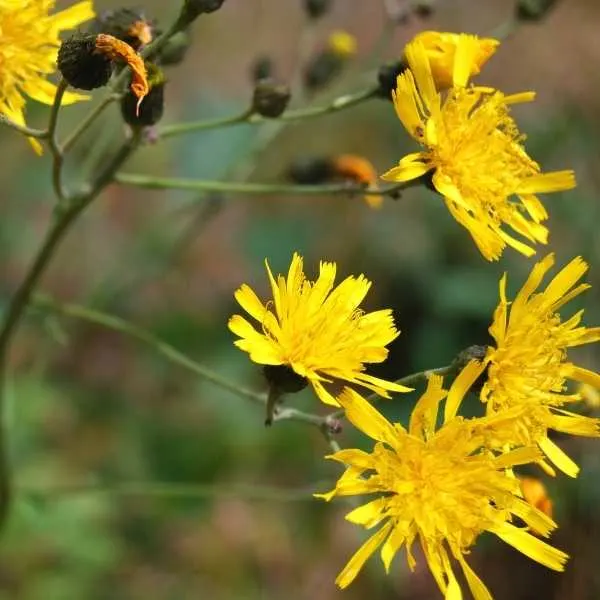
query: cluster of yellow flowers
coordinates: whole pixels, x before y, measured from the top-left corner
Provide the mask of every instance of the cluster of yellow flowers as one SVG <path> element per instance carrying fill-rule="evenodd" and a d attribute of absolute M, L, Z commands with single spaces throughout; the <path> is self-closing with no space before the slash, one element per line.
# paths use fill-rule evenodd
<path fill-rule="evenodd" d="M 561 572 L 568 556 L 543 540 L 557 526 L 540 500 L 540 491 L 529 494 L 512 469 L 519 465 L 535 463 L 552 475 L 555 468 L 574 478 L 579 468 L 548 436 L 550 431 L 587 436 L 600 436 L 600 420 L 572 413 L 564 407 L 582 400 L 580 394 L 567 391 L 569 380 L 600 388 L 600 375 L 569 362 L 566 349 L 600 340 L 600 329 L 581 326 L 582 311 L 563 321 L 557 311 L 590 286 L 580 282 L 588 267 L 580 257 L 572 260 L 541 290 L 542 280 L 555 261 L 551 253 L 537 264 L 512 302 L 507 299 L 506 275 L 500 280 L 499 299 L 489 330 L 495 342 L 480 360 L 469 360 L 446 391 L 441 376 L 429 376 L 427 388 L 414 407 L 408 428 L 390 422 L 351 386 L 334 396 L 332 385 L 336 380 L 359 386 L 388 399 L 390 392 L 408 392 L 407 387 L 366 374 L 365 364 L 384 362 L 388 353 L 386 346 L 399 335 L 390 309 L 366 313 L 359 308 L 372 283 L 363 276 L 348 277 L 335 288 L 336 264 L 322 262 L 315 282 L 306 279 L 301 256 L 295 254 L 286 277 L 275 278 L 266 264 L 273 298 L 265 305 L 247 284 L 238 289 L 234 297 L 259 327 L 237 314 L 229 321 L 230 330 L 240 338 L 234 343 L 264 368 L 268 378 L 281 392 L 296 391 L 309 383 L 322 402 L 342 407 L 348 421 L 375 441 L 373 450 L 344 449 L 328 457 L 346 466 L 333 491 L 317 495 L 329 501 L 332 497 L 375 494 L 376 498 L 347 514 L 348 521 L 376 530 L 353 556 L 335 581 L 342 589 L 351 583 L 367 559 L 378 549 L 387 572 L 397 551 L 405 546 L 409 568 L 415 567 L 412 545 L 417 539 L 437 584 L 447 600 L 463 598 L 450 560 L 457 561 L 476 600 L 489 600 L 492 595 L 464 559 L 480 534 L 488 530 L 538 563 Z M 529 257 L 536 251 L 501 228 L 506 225 L 530 244 L 547 241 L 547 230 L 541 223 L 548 216 L 536 193 L 571 189 L 575 184 L 573 171 L 542 174 L 538 165 L 525 152 L 517 126 L 509 114 L 509 105 L 534 99 L 531 92 L 508 95 L 492 88 L 468 84 L 496 48 L 498 42 L 469 36 L 428 32 L 418 35 L 404 50 L 408 69 L 399 76 L 393 99 L 397 114 L 411 136 L 424 146 L 424 151 L 408 155 L 382 177 L 390 181 L 405 181 L 432 173 L 432 184 L 442 195 L 452 215 L 467 228 L 486 260 L 498 259 L 507 244 Z M 485 408 L 479 418 L 465 418 L 458 413 L 468 391 L 477 392 Z M 519 527 L 512 522 L 516 517 L 525 525 Z"/>

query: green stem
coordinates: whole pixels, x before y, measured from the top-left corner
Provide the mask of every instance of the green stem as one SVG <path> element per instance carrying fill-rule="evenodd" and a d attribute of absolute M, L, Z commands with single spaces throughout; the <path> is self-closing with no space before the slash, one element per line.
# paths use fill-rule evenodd
<path fill-rule="evenodd" d="M 221 376 L 206 368 L 172 346 L 146 330 L 118 317 L 75 304 L 59 304 L 46 297 L 37 296 L 34 301 L 35 305 L 69 317 L 87 321 L 121 333 L 133 338 L 147 345 L 171 362 L 184 368 L 203 379 L 212 383 L 232 393 L 256 403 L 264 405 L 266 401 L 264 395 L 241 387 L 232 382 L 229 378 Z"/>
<path fill-rule="evenodd" d="M 295 185 L 262 183 L 218 181 L 154 177 L 146 175 L 118 172 L 114 179 L 117 183 L 151 189 L 177 189 L 195 191 L 267 195 L 272 194 L 317 195 L 331 194 L 364 195 L 387 195 L 394 194 L 410 186 L 415 185 L 414 181 L 396 185 L 383 189 L 371 189 L 343 184 L 311 185 Z"/>
<path fill-rule="evenodd" d="M 5 400 L 6 372 L 10 342 L 23 314 L 27 307 L 33 293 L 65 235 L 77 218 L 105 187 L 114 173 L 126 160 L 139 142 L 139 137 L 134 137 L 123 144 L 110 162 L 103 168 L 87 191 L 72 199 L 69 207 L 56 211 L 53 221 L 24 279 L 12 297 L 4 318 L 0 331 L 0 530 L 4 526 L 9 512 L 12 496 L 11 472 L 8 457 L 7 431 L 3 409 Z"/>
<path fill-rule="evenodd" d="M 38 139 L 44 139 L 48 137 L 48 133 L 47 129 L 43 129 L 45 130 L 31 128 L 23 125 L 18 124 L 10 120 L 3 115 L 0 115 L 0 123 L 28 136 Z"/>
<path fill-rule="evenodd" d="M 62 182 L 62 169 L 64 157 L 63 150 L 58 142 L 57 131 L 58 119 L 63 96 L 68 86 L 67 81 L 61 78 L 57 86 L 54 100 L 49 118 L 48 133 L 49 145 L 53 156 L 52 179 L 54 190 L 59 202 L 65 200 L 65 192 Z"/>
<path fill-rule="evenodd" d="M 510 17 L 504 22 L 495 27 L 490 33 L 490 37 L 503 41 L 509 39 L 517 30 L 521 22 L 516 17 Z"/>
<path fill-rule="evenodd" d="M 226 498 L 230 497 L 243 498 L 247 500 L 290 502 L 299 501 L 311 501 L 313 492 L 329 484 L 329 482 L 316 482 L 312 485 L 294 489 L 289 489 L 253 484 L 243 484 L 223 485 L 147 482 L 133 482 L 129 483 L 108 485 L 92 484 L 67 484 L 48 487 L 23 485 L 19 485 L 19 491 L 39 498 L 68 499 L 75 495 L 139 496 L 176 499 Z"/>
<path fill-rule="evenodd" d="M 175 124 L 161 128 L 158 133 L 159 139 L 165 139 L 179 135 L 200 131 L 226 127 L 251 122 L 251 118 L 253 111 L 249 108 L 238 114 L 187 123 Z"/>
<path fill-rule="evenodd" d="M 374 97 L 374 95 L 378 88 L 372 86 L 356 93 L 343 95 L 336 98 L 329 103 L 324 105 L 289 110 L 276 119 L 269 119 L 247 110 L 242 113 L 213 119 L 168 125 L 160 130 L 159 135 L 162 139 L 195 132 L 245 123 L 250 124 L 257 124 L 267 122 L 288 122 L 312 118 L 329 114 L 352 107 Z"/>
<path fill-rule="evenodd" d="M 110 94 L 101 100 L 101 101 L 95 108 L 90 111 L 86 117 L 82 120 L 65 140 L 63 144 L 63 152 L 67 152 L 76 142 L 81 136 L 102 113 L 111 103 L 120 97 L 118 94 Z"/>
<path fill-rule="evenodd" d="M 229 378 L 220 375 L 189 357 L 185 354 L 163 340 L 148 331 L 129 322 L 124 319 L 76 304 L 60 304 L 46 296 L 39 295 L 34 298 L 35 306 L 68 317 L 90 322 L 118 332 L 128 336 L 150 347 L 156 352 L 171 362 L 187 370 L 197 376 L 233 394 L 257 404 L 265 406 L 267 402 L 267 395 L 249 390 L 232 382 Z M 319 427 L 328 422 L 328 417 L 323 417 L 290 408 L 282 408 L 274 416 L 274 421 L 288 420 L 310 424 Z"/>

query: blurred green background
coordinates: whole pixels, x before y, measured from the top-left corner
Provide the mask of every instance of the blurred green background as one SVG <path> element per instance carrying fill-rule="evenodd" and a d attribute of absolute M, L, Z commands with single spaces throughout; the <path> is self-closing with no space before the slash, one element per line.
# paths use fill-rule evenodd
<path fill-rule="evenodd" d="M 422 558 L 411 576 L 401 554 L 388 578 L 375 557 L 350 589 L 340 593 L 333 580 L 364 534 L 342 518 L 349 506 L 312 500 L 311 492 L 330 488 L 340 469 L 322 458 L 329 449 L 317 430 L 287 421 L 265 430 L 261 409 L 196 378 L 130 339 L 93 325 L 31 312 L 13 343 L 8 413 L 11 453 L 19 494 L 0 548 L 0 598 L 31 600 L 169 600 L 174 599 L 248 600 L 358 598 L 422 600 L 440 597 Z M 265 390 L 260 370 L 235 348 L 225 323 L 236 309 L 232 292 L 244 281 L 266 297 L 265 257 L 276 271 L 286 271 L 293 250 L 303 254 L 311 276 L 321 258 L 338 262 L 340 275 L 364 273 L 374 284 L 365 308 L 392 307 L 402 332 L 385 364 L 372 372 L 392 378 L 446 364 L 466 345 L 488 342 L 487 330 L 497 299 L 497 280 L 508 270 L 511 293 L 521 285 L 532 263 L 509 249 L 499 263 L 486 264 L 465 231 L 453 221 L 439 198 L 425 190 L 410 191 L 373 212 L 359 198 L 226 196 L 219 200 L 190 193 L 110 187 L 83 216 L 56 256 L 41 288 L 59 299 L 117 314 L 155 333 L 208 367 L 258 391 Z M 501 46 L 479 80 L 507 91 L 537 90 L 537 102 L 515 109 L 531 155 L 547 170 L 575 168 L 578 189 L 546 197 L 552 248 L 561 265 L 580 253 L 592 264 L 588 280 L 595 286 L 575 305 L 586 309 L 586 324 L 600 324 L 600 239 L 598 235 L 600 178 L 599 3 L 595 0 L 563 0 L 543 22 L 525 26 Z M 214 179 L 234 177 L 234 166 L 251 159 L 254 181 L 280 181 L 291 161 L 301 156 L 354 152 L 368 157 L 382 173 L 413 147 L 387 101 L 374 100 L 349 110 L 272 130 L 269 124 L 200 132 L 144 147 L 130 162 L 126 171 Z M 168 71 L 165 123 L 231 114 L 246 107 L 252 91 L 250 70 L 257 57 L 269 55 L 281 80 L 292 80 L 305 20 L 299 0 L 227 0 L 221 10 L 196 22 L 186 63 Z M 498 600 L 600 598 L 599 558 L 600 443 L 573 439 L 560 441 L 583 468 L 578 480 L 546 480 L 560 527 L 552 541 L 572 556 L 565 574 L 555 575 L 494 540 L 482 539 L 473 552 L 472 564 Z M 310 56 L 318 53 L 332 30 L 345 29 L 358 37 L 359 55 L 327 89 L 295 103 L 318 104 L 373 83 L 377 64 L 400 55 L 405 42 L 421 28 L 489 33 L 512 13 L 511 0 L 444 0 L 427 19 L 415 16 L 396 28 L 388 44 L 381 44 L 385 23 L 382 1 L 334 0 L 332 11 L 315 25 Z M 4 305 L 23 275 L 47 225 L 53 204 L 49 156 L 37 159 L 17 133 L 0 130 L 2 207 L 0 299 Z M 66 177 L 76 182 L 124 136 L 116 108 L 72 153 Z M 163 26 L 173 18 L 178 4 L 147 0 L 143 8 Z M 62 111 L 61 131 L 66 132 L 85 115 L 90 106 L 79 105 Z M 404 396 L 384 405 L 388 414 L 404 420 L 415 400 Z M 599 349 L 586 347 L 573 355 L 583 365 L 598 371 Z M 295 406 L 318 413 L 324 410 L 307 391 L 293 400 Z M 30 124 L 43 126 L 49 110 L 30 103 Z M 342 447 L 366 443 L 348 428 L 338 437 Z M 123 4 L 96 0 L 97 12 Z"/>

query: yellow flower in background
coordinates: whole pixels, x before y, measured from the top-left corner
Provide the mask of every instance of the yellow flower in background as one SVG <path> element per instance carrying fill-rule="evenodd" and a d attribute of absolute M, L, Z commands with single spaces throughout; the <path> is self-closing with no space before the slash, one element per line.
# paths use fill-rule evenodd
<path fill-rule="evenodd" d="M 274 298 L 265 305 L 248 285 L 242 285 L 235 293 L 236 299 L 244 310 L 258 323 L 259 330 L 239 314 L 232 316 L 228 324 L 231 331 L 241 338 L 234 344 L 249 353 L 251 361 L 264 365 L 280 365 L 292 369 L 296 375 L 309 381 L 321 401 L 337 406 L 337 402 L 324 385 L 336 380 L 361 385 L 385 397 L 389 397 L 389 392 L 407 392 L 409 388 L 364 373 L 364 364 L 384 362 L 388 354 L 386 346 L 398 336 L 400 332 L 395 328 L 391 309 L 365 313 L 358 308 L 372 285 L 364 276 L 348 277 L 335 288 L 336 267 L 335 263 L 321 262 L 319 276 L 315 282 L 307 281 L 303 271 L 303 258 L 294 253 L 287 278 L 280 275 L 275 280 L 267 262 L 266 266 Z"/>
<path fill-rule="evenodd" d="M 453 69 L 453 87 L 443 98 L 437 90 L 428 54 L 422 43 L 418 41 L 407 45 L 406 56 L 410 68 L 399 76 L 393 98 L 397 114 L 411 136 L 424 147 L 423 151 L 409 154 L 381 177 L 386 181 L 403 182 L 419 178 L 432 170 L 432 184 L 443 197 L 452 216 L 468 230 L 486 260 L 498 260 L 507 244 L 528 257 L 536 253 L 530 244 L 547 243 L 548 230 L 541 223 L 549 216 L 536 194 L 571 189 L 576 185 L 572 170 L 541 174 L 539 165 L 528 156 L 522 145 L 523 137 L 509 113 L 509 105 L 532 100 L 535 94 L 529 92 L 508 96 L 491 88 L 467 87 L 469 77 L 477 63 L 479 40 L 473 36 L 460 35 L 456 45 Z M 502 225 L 510 227 L 512 232 L 507 232 Z M 515 238 L 515 233 L 526 241 Z"/>
<path fill-rule="evenodd" d="M 378 176 L 374 166 L 368 159 L 359 155 L 349 154 L 342 154 L 334 157 L 333 161 L 333 167 L 337 175 L 362 184 L 373 189 L 378 189 Z M 383 203 L 383 196 L 375 194 L 365 194 L 364 199 L 367 204 L 372 208 L 377 209 L 381 207 Z"/>
<path fill-rule="evenodd" d="M 377 442 L 371 453 L 355 449 L 342 450 L 328 457 L 345 465 L 346 469 L 331 492 L 317 496 L 329 500 L 336 496 L 377 494 L 376 498 L 350 512 L 345 519 L 368 529 L 379 528 L 357 551 L 336 579 L 337 586 L 345 588 L 352 582 L 368 558 L 379 548 L 382 561 L 387 573 L 396 554 L 404 545 L 409 568 L 414 571 L 416 561 L 412 552 L 413 542 L 419 542 L 434 578 L 446 599 L 459 600 L 462 594 L 450 562 L 452 557 L 459 563 L 475 600 L 491 600 L 491 594 L 464 559 L 482 532 L 491 532 L 530 558 L 554 570 L 562 571 L 567 555 L 509 522 L 513 516 L 519 517 L 533 530 L 546 537 L 556 526 L 551 518 L 521 498 L 520 482 L 508 469 L 537 460 L 540 451 L 532 447 L 521 448 L 497 456 L 484 449 L 485 439 L 481 432 L 487 426 L 486 418 L 467 420 L 455 416 L 465 394 L 485 367 L 472 360 L 456 378 L 448 393 L 442 425 L 436 430 L 440 402 L 446 395 L 440 376 L 432 376 L 424 393 L 413 410 L 408 430 L 397 423 L 391 424 L 377 410 L 354 391 L 346 388 L 339 398 L 349 421 Z"/>
<path fill-rule="evenodd" d="M 55 4 L 54 0 L 0 0 L 0 114 L 20 125 L 25 125 L 25 101 L 26 96 L 45 104 L 52 104 L 57 86 L 47 81 L 46 76 L 56 71 L 56 59 L 60 42 L 59 35 L 62 31 L 71 29 L 94 17 L 93 3 L 88 0 L 82 1 L 60 12 L 49 15 Z M 66 93 L 63 98 L 63 104 L 68 104 L 87 98 L 79 94 Z M 42 151 L 38 140 L 31 140 L 32 144 L 37 152 Z"/>
<path fill-rule="evenodd" d="M 453 83 L 453 73 L 457 49 L 461 38 L 460 34 L 433 31 L 425 31 L 418 34 L 413 38 L 413 42 L 421 43 L 425 50 L 433 78 L 438 89 L 451 87 Z M 474 36 L 476 44 L 468 76 L 478 75 L 483 66 L 495 52 L 500 42 L 491 38 L 481 38 Z"/>
<path fill-rule="evenodd" d="M 493 322 L 489 330 L 496 344 L 488 349 L 484 362 L 488 365 L 488 378 L 482 389 L 481 398 L 487 405 L 487 414 L 498 413 L 520 405 L 525 409 L 524 416 L 511 428 L 504 431 L 507 443 L 518 445 L 538 444 L 545 455 L 557 468 L 571 476 L 577 476 L 579 468 L 547 435 L 549 429 L 569 434 L 595 437 L 600 435 L 600 420 L 572 413 L 562 407 L 581 400 L 579 393 L 566 393 L 566 382 L 572 380 L 600 388 L 600 375 L 571 363 L 567 357 L 567 349 L 600 340 L 600 327 L 590 328 L 580 326 L 583 310 L 563 322 L 557 311 L 568 302 L 589 288 L 588 284 L 578 283 L 589 267 L 580 257 L 574 259 L 553 278 L 543 291 L 537 291 L 546 273 L 554 264 L 554 256 L 550 254 L 534 266 L 529 277 L 509 307 L 506 292 L 506 273 L 500 281 L 500 302 L 495 312 Z M 542 463 L 548 472 L 553 472 L 549 465 Z"/>

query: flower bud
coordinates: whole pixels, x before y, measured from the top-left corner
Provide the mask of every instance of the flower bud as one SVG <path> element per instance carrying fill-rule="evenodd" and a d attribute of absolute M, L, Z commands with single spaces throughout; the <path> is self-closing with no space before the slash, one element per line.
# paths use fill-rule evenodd
<path fill-rule="evenodd" d="M 267 54 L 256 58 L 252 64 L 250 69 L 252 82 L 255 83 L 265 79 L 272 78 L 274 73 L 274 67 L 272 59 Z"/>
<path fill-rule="evenodd" d="M 112 64 L 110 58 L 97 50 L 96 43 L 97 36 L 77 34 L 61 43 L 57 58 L 57 67 L 68 84 L 75 88 L 89 90 L 104 86 L 108 83 L 112 73 Z"/>
<path fill-rule="evenodd" d="M 164 95 L 165 79 L 162 70 L 155 65 L 150 63 L 146 63 L 146 69 L 149 91 L 145 97 L 143 102 L 139 104 L 138 98 L 133 91 L 129 90 L 123 96 L 121 100 L 121 113 L 124 121 L 132 127 L 145 127 L 154 125 L 162 118 L 164 107 Z"/>
<path fill-rule="evenodd" d="M 378 71 L 377 77 L 379 85 L 376 95 L 381 98 L 392 100 L 392 91 L 396 90 L 398 76 L 404 72 L 408 67 L 403 61 L 397 61 L 395 62 L 386 64 L 381 66 Z"/>
<path fill-rule="evenodd" d="M 319 54 L 305 67 L 303 75 L 304 84 L 308 89 L 313 90 L 319 89 L 335 78 L 341 71 L 346 61 L 356 53 L 357 47 L 356 39 L 351 35 L 343 31 L 335 31 L 329 38 L 326 48 Z"/>
<path fill-rule="evenodd" d="M 127 8 L 105 11 L 94 19 L 89 28 L 89 32 L 95 34 L 105 33 L 125 42 L 136 50 L 152 41 L 153 37 L 153 27 L 141 11 Z"/>
<path fill-rule="evenodd" d="M 293 182 L 304 185 L 312 185 L 324 183 L 330 180 L 334 175 L 334 162 L 328 157 L 305 157 L 294 161 L 290 166 L 288 170 L 287 177 Z"/>
<path fill-rule="evenodd" d="M 332 4 L 332 0 L 304 0 L 304 8 L 306 12 L 311 19 L 317 19 L 325 15 L 330 9 Z"/>
<path fill-rule="evenodd" d="M 258 82 L 255 87 L 252 102 L 252 108 L 253 112 L 267 118 L 277 118 L 285 111 L 289 103 L 291 97 L 291 93 L 288 86 L 283 84 L 277 84 L 269 78 Z"/>
<path fill-rule="evenodd" d="M 548 12 L 552 9 L 556 2 L 556 0 L 518 0 L 516 7 L 516 14 L 517 18 L 523 21 L 538 21 L 545 17 Z"/>
<path fill-rule="evenodd" d="M 225 0 L 185 0 L 178 21 L 180 25 L 184 26 L 191 23 L 200 15 L 214 12 L 221 8 L 221 7 Z"/>

